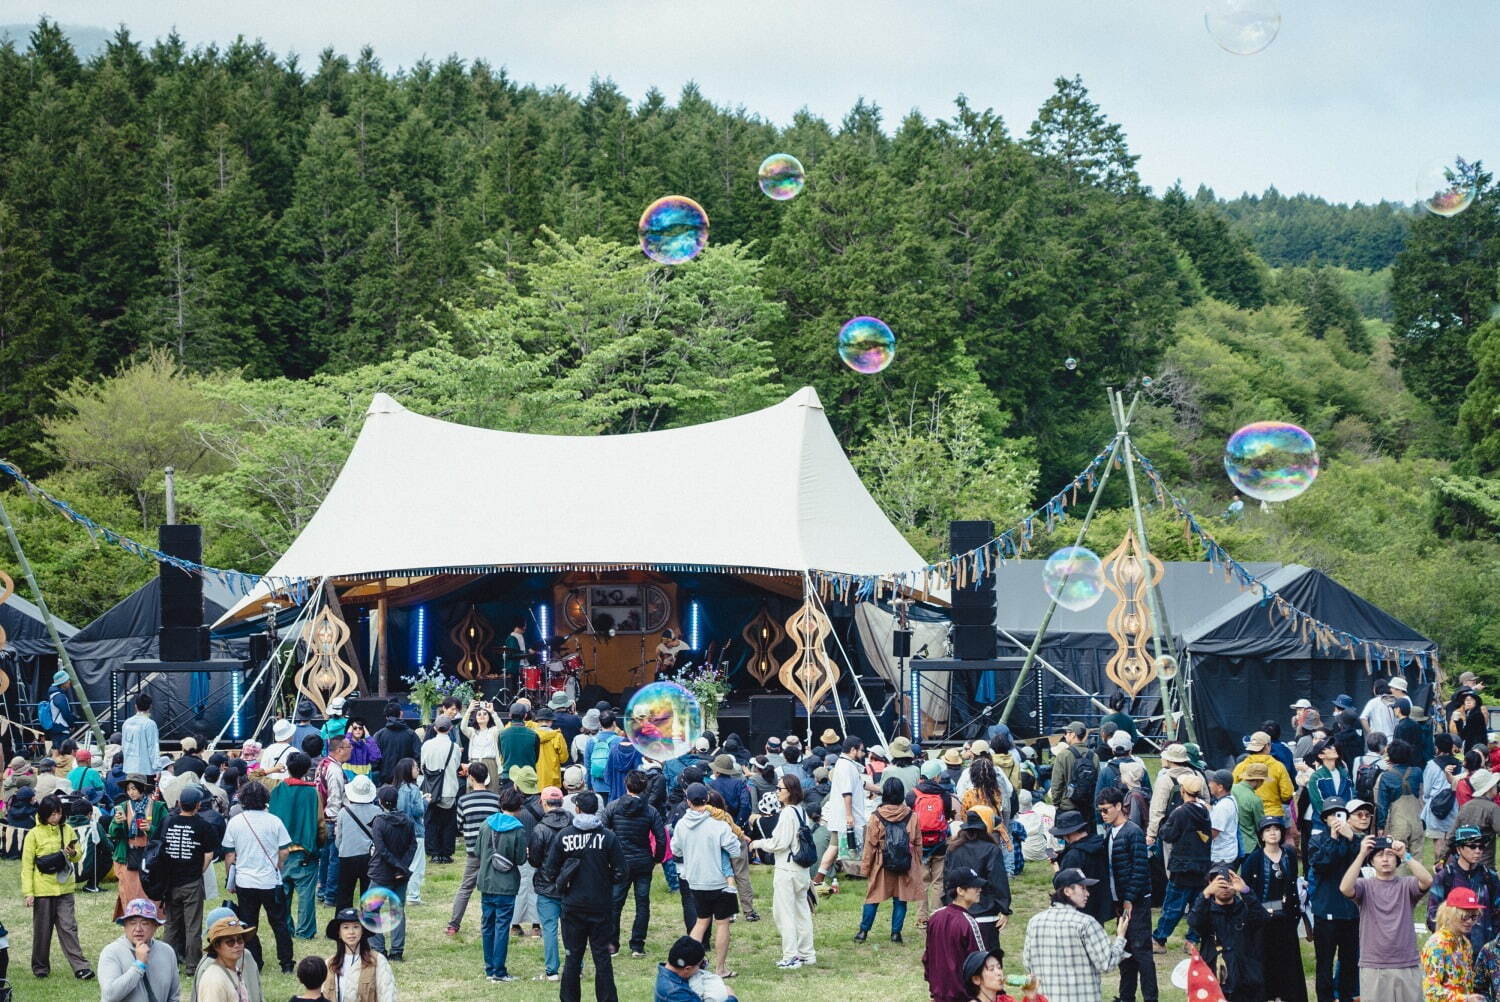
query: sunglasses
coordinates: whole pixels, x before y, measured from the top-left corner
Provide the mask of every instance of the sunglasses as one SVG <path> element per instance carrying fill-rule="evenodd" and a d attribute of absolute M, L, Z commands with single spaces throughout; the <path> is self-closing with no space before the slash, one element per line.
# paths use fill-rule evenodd
<path fill-rule="evenodd" d="M 245 941 L 245 937 L 241 935 L 221 937 L 221 938 L 215 942 L 225 945 L 238 946 L 244 945 Z"/>

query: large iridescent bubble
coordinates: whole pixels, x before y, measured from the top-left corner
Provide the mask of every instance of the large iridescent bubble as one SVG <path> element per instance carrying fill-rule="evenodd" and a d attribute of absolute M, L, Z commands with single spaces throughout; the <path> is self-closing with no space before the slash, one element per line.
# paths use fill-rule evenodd
<path fill-rule="evenodd" d="M 372 933 L 383 935 L 394 931 L 400 923 L 404 913 L 404 908 L 401 898 L 396 892 L 384 887 L 371 887 L 359 899 L 358 908 L 359 922 Z"/>
<path fill-rule="evenodd" d="M 632 745 L 645 757 L 664 762 L 687 753 L 702 731 L 702 714 L 696 697 L 682 685 L 669 681 L 657 681 L 644 686 L 633 695 L 625 710 L 625 728 Z"/>
<path fill-rule="evenodd" d="M 1204 13 L 1204 22 L 1209 34 L 1220 47 L 1232 54 L 1247 55 L 1258 53 L 1270 45 L 1279 32 L 1281 16 L 1275 0 L 1209 0 Z"/>
<path fill-rule="evenodd" d="M 1418 176 L 1415 187 L 1417 200 L 1428 212 L 1445 218 L 1455 216 L 1469 208 L 1477 195 L 1477 180 L 1474 170 L 1460 158 L 1455 164 L 1442 160 L 1435 161 L 1427 165 Z"/>
<path fill-rule="evenodd" d="M 683 263 L 697 256 L 707 244 L 709 233 L 709 219 L 704 209 L 689 197 L 672 195 L 661 198 L 648 205 L 640 219 L 638 226 L 642 251 L 648 258 L 659 263 L 673 265 Z"/>
<path fill-rule="evenodd" d="M 1311 486 L 1319 471 L 1319 458 L 1313 437 L 1299 426 L 1285 422 L 1263 421 L 1242 427 L 1230 437 L 1225 447 L 1224 466 L 1230 480 L 1241 493 L 1261 501 L 1282 502 L 1299 496 Z"/>
<path fill-rule="evenodd" d="M 878 318 L 867 316 L 858 316 L 845 323 L 839 332 L 837 344 L 838 355 L 845 365 L 857 373 L 872 374 L 881 372 L 893 361 L 896 349 L 896 339 L 889 326 Z"/>
<path fill-rule="evenodd" d="M 805 184 L 805 172 L 800 160 L 789 154 L 777 153 L 769 156 L 759 165 L 757 178 L 760 190 L 767 196 L 774 200 L 783 201 L 789 200 L 801 193 Z"/>
<path fill-rule="evenodd" d="M 1045 592 L 1061 606 L 1073 611 L 1081 611 L 1089 608 L 1098 602 L 1104 591 L 1104 579 L 1101 559 L 1092 551 L 1083 547 L 1068 546 L 1056 551 L 1048 559 L 1042 572 Z"/>

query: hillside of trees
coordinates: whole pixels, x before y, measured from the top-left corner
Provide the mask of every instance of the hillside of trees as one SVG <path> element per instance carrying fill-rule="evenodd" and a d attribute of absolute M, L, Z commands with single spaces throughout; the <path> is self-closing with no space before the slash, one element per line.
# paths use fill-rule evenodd
<path fill-rule="evenodd" d="M 1013 518 L 1071 476 L 1112 435 L 1104 387 L 1143 391 L 1140 445 L 1210 517 L 1234 497 L 1218 459 L 1227 434 L 1252 419 L 1297 420 L 1318 438 L 1324 473 L 1304 498 L 1224 524 L 1224 540 L 1240 559 L 1295 560 L 1321 567 L 1440 641 L 1448 661 L 1488 671 L 1500 661 L 1500 321 L 1493 318 L 1500 251 L 1500 194 L 1486 173 L 1479 202 L 1453 220 L 1322 208 L 1299 195 L 1281 232 L 1261 208 L 1142 186 L 1123 126 L 1108 119 L 1078 79 L 1061 79 L 1032 122 L 1018 127 L 959 98 L 946 118 L 910 114 L 894 123 L 863 101 L 835 124 L 804 113 L 782 128 L 696 90 L 631 98 L 603 80 L 581 95 L 516 82 L 500 68 L 452 59 L 389 72 L 374 53 L 324 53 L 308 67 L 249 41 L 190 50 L 174 36 L 143 44 L 122 31 L 87 61 L 45 20 L 23 45 L 0 45 L 0 452 L 101 523 L 148 536 L 162 515 L 162 467 L 175 466 L 184 513 L 209 525 L 209 563 L 262 572 L 308 519 L 346 454 L 373 391 L 391 392 L 414 410 L 485 427 L 577 434 L 629 432 L 706 421 L 763 406 L 801 385 L 813 385 L 872 492 L 923 553 L 938 554 L 950 517 Z M 155 569 L 108 548 L 15 490 L 6 499 L 58 609 L 85 622 Z M 709 250 L 676 269 L 647 262 L 634 243 L 643 206 L 668 192 L 694 196 L 713 220 Z M 844 369 L 832 348 L 841 323 L 857 313 L 882 316 L 898 334 L 896 363 L 873 378 Z M 794 152 L 808 168 L 807 190 L 788 204 L 765 199 L 754 183 L 759 160 L 774 151 Z M 1187 557 L 1180 530 L 1154 514 L 1165 555 Z M 1112 492 L 1101 526 L 1123 525 Z"/>

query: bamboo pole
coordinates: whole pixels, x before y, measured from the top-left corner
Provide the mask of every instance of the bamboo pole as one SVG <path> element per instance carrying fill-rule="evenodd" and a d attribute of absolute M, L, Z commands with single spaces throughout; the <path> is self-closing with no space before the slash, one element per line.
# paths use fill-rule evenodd
<path fill-rule="evenodd" d="M 106 746 L 105 736 L 69 656 L 57 631 L 55 623 L 28 559 L 13 526 L 3 501 L 0 496 L 0 518 L 45 624 L 59 659 L 59 663 L 72 682 L 78 705 L 89 725 L 97 745 L 101 752 Z"/>

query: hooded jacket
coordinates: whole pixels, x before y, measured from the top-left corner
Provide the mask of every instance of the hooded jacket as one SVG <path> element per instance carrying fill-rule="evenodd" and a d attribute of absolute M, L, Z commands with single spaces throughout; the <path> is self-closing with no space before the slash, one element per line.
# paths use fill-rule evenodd
<path fill-rule="evenodd" d="M 1225 906 L 1210 897 L 1196 894 L 1188 918 L 1188 926 L 1201 937 L 1200 954 L 1211 970 L 1222 969 L 1225 973 L 1220 986 L 1227 1002 L 1258 1002 L 1263 996 L 1263 978 L 1261 934 L 1268 915 L 1252 890 L 1237 895 Z"/>
<path fill-rule="evenodd" d="M 514 816 L 503 811 L 494 813 L 481 825 L 476 842 L 476 852 L 479 862 L 476 888 L 481 895 L 513 896 L 519 892 L 521 875 L 520 866 L 527 858 L 526 839 L 523 824 Z M 503 869 L 496 859 L 497 854 L 511 863 L 510 869 Z"/>
<path fill-rule="evenodd" d="M 550 847 L 562 830 L 568 828 L 574 816 L 560 807 L 546 812 L 537 824 L 531 829 L 527 841 L 527 860 L 534 869 L 533 883 L 536 893 L 541 896 L 556 898 L 562 897 L 554 883 L 545 878 L 544 867 Z"/>
<path fill-rule="evenodd" d="M 1343 876 L 1356 856 L 1364 833 L 1356 832 L 1356 838 L 1348 839 L 1334 836 L 1330 830 L 1312 833 L 1309 843 L 1307 865 L 1309 909 L 1315 921 L 1325 919 L 1358 919 L 1358 908 L 1354 901 L 1341 893 L 1339 885 Z"/>
<path fill-rule="evenodd" d="M 1082 910 L 1103 924 L 1113 917 L 1114 902 L 1109 890 L 1110 865 L 1106 836 L 1095 833 L 1067 845 L 1059 855 L 1057 862 L 1058 869 L 1079 868 L 1087 878 L 1097 879 L 1099 883 L 1091 887 L 1087 902 Z"/>
<path fill-rule="evenodd" d="M 389 719 L 385 727 L 375 734 L 374 739 L 379 749 L 380 757 L 375 769 L 378 774 L 377 785 L 395 782 L 394 775 L 395 767 L 402 758 L 420 759 L 421 742 L 417 735 L 402 719 Z"/>
<path fill-rule="evenodd" d="M 633 875 L 650 870 L 653 863 L 661 862 L 664 857 L 666 840 L 665 827 L 659 813 L 640 796 L 626 794 L 608 805 L 600 815 L 603 825 L 613 831 L 620 841 L 622 852 Z"/>
<path fill-rule="evenodd" d="M 705 772 L 709 769 L 707 760 L 702 756 L 694 752 L 688 752 L 681 756 L 666 761 L 663 765 L 662 771 L 668 791 L 668 806 L 674 806 L 682 800 L 683 794 L 678 781 L 686 768 L 694 766 Z"/>
<path fill-rule="evenodd" d="M 543 868 L 543 879 L 558 891 L 565 911 L 605 914 L 611 911 L 613 903 L 613 887 L 628 876 L 625 861 L 617 836 L 603 826 L 598 814 L 580 814 L 573 817 L 569 826 L 561 830 L 549 845 Z"/>
<path fill-rule="evenodd" d="M 536 769 L 540 787 L 554 786 L 562 788 L 562 770 L 569 757 L 568 744 L 562 732 L 543 724 L 534 729 L 539 741 Z"/>
<path fill-rule="evenodd" d="M 409 878 L 416 848 L 416 834 L 411 819 L 400 808 L 383 812 L 371 823 L 372 843 L 371 856 L 368 868 L 368 879 L 373 886 L 396 887 Z"/>
<path fill-rule="evenodd" d="M 742 850 L 740 840 L 728 824 L 710 814 L 708 809 L 690 807 L 674 827 L 672 837 L 674 852 L 681 861 L 679 875 L 692 889 L 705 891 L 726 889 L 731 871 L 730 860 L 739 856 Z"/>
<path fill-rule="evenodd" d="M 1169 874 L 1202 875 L 1208 871 L 1211 861 L 1211 828 L 1208 810 L 1201 802 L 1185 802 L 1172 811 L 1159 830 L 1159 838 L 1172 846 L 1167 868 Z"/>
<path fill-rule="evenodd" d="M 641 754 L 627 738 L 616 741 L 610 750 L 604 778 L 608 789 L 608 797 L 611 802 L 625 795 L 625 777 L 631 771 L 638 768 L 642 760 Z"/>

